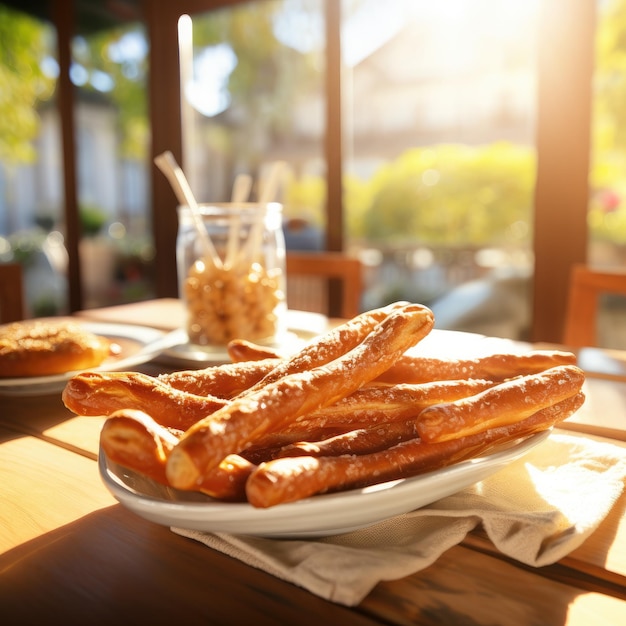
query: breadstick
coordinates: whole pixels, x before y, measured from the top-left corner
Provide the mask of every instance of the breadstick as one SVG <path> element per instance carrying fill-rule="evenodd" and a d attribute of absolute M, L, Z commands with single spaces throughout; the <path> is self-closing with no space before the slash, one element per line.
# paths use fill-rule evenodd
<path fill-rule="evenodd" d="M 551 368 L 541 373 L 517 378 L 501 383 L 472 396 L 455 401 L 431 406 L 422 410 L 417 418 L 417 427 L 420 437 L 426 442 L 438 442 L 475 433 L 496 426 L 504 426 L 528 416 L 540 410 L 574 395 L 580 391 L 585 378 L 583 371 L 575 365 L 565 365 Z"/>
<path fill-rule="evenodd" d="M 230 358 L 233 363 L 256 361 L 268 359 L 279 359 L 283 358 L 279 351 L 271 347 L 259 345 L 247 340 L 241 339 L 234 339 L 229 342 L 227 346 L 227 351 Z"/>
<path fill-rule="evenodd" d="M 183 431 L 173 432 L 157 423 L 147 414 L 141 411 L 127 409 L 118 411 L 107 418 L 101 431 L 100 438 L 101 446 L 108 459 L 169 487 L 165 471 L 167 457 L 172 449 L 178 442 Z M 223 501 L 245 501 L 245 484 L 248 477 L 255 468 L 253 463 L 237 455 L 229 455 L 213 470 L 205 475 L 203 482 L 198 486 L 198 491 Z"/>
<path fill-rule="evenodd" d="M 310 412 L 331 404 L 352 393 L 387 369 L 399 356 L 429 333 L 434 323 L 432 312 L 423 306 L 407 304 L 388 315 L 353 349 L 325 365 L 284 377 L 232 400 L 229 405 L 191 426 L 170 454 L 167 465 L 167 477 L 172 485 L 182 489 L 194 489 L 202 480 L 202 475 L 210 470 L 229 454 L 239 452 L 260 436 L 271 430 L 276 430 L 283 424 Z"/>
<path fill-rule="evenodd" d="M 100 444 L 107 457 L 114 462 L 144 475 L 164 485 L 168 484 L 165 473 L 166 457 L 179 440 L 178 436 L 156 422 L 148 415 L 142 411 L 127 409 L 117 411 L 107 418 L 101 430 L 100 437 Z"/>
<path fill-rule="evenodd" d="M 283 448 L 299 442 L 305 442 L 315 443 L 335 437 L 357 429 L 351 428 L 347 431 L 345 427 L 341 428 L 310 428 L 305 423 L 301 429 L 290 429 L 288 433 L 282 430 L 269 434 L 265 437 L 261 437 L 253 442 L 250 446 L 240 452 L 241 456 L 249 460 L 256 465 L 276 457 L 279 451 Z"/>
<path fill-rule="evenodd" d="M 517 376 L 534 374 L 558 365 L 575 365 L 577 361 L 574 353 L 554 350 L 536 351 L 520 354 L 492 354 L 472 359 L 445 359 L 412 355 L 404 355 L 390 368 L 377 379 L 382 382 L 394 383 L 418 383 L 439 380 L 467 379 L 474 378 L 500 381 Z"/>
<path fill-rule="evenodd" d="M 169 387 L 168 382 L 170 378 L 162 376 L 157 378 L 134 372 L 88 372 L 77 375 L 69 381 L 63 396 L 67 407 L 80 415 L 108 415 L 114 411 L 123 408 L 142 410 L 150 414 L 159 424 L 184 430 L 226 404 L 225 400 L 214 396 L 204 397 Z M 381 421 L 394 421 L 414 415 L 422 408 L 429 405 L 461 398 L 491 386 L 490 381 L 465 380 L 428 383 L 420 385 L 401 385 L 373 384 L 358 390 L 354 394 L 320 411 L 302 417 L 303 425 L 287 426 L 280 442 L 274 441 L 270 433 L 266 442 L 261 442 L 261 447 L 271 447 L 293 441 L 301 435 L 289 433 L 303 430 L 318 431 L 325 436 L 333 430 L 340 432 L 355 428 L 368 426 Z M 226 378 L 206 371 L 206 382 L 210 377 L 217 386 L 222 379 L 235 391 L 233 370 L 226 364 L 230 372 Z M 192 372 L 179 372 L 184 375 L 181 379 L 197 380 Z"/>
<path fill-rule="evenodd" d="M 328 428 L 340 426 L 347 427 L 367 426 L 382 421 L 395 421 L 415 416 L 425 407 L 466 397 L 492 387 L 495 383 L 490 380 L 439 381 L 419 384 L 399 384 L 394 386 L 371 383 L 319 411 L 306 414 L 294 424 L 294 428 L 302 427 L 305 423 L 312 428 L 321 427 Z M 284 432 L 290 431 L 288 425 Z"/>
<path fill-rule="evenodd" d="M 397 302 L 384 307 L 363 313 L 312 340 L 298 352 L 287 359 L 278 360 L 275 368 L 250 389 L 254 391 L 287 375 L 303 372 L 330 362 L 340 357 L 361 343 L 374 328 L 391 314 L 404 309 L 409 306 L 427 312 L 432 317 L 432 312 L 422 305 Z"/>
<path fill-rule="evenodd" d="M 250 476 L 246 484 L 247 499 L 253 506 L 264 508 L 298 500 L 320 493 L 364 487 L 370 485 L 417 475 L 421 473 L 441 468 L 485 452 L 495 445 L 508 442 L 549 428 L 573 414 L 584 402 L 584 395 L 580 393 L 559 403 L 543 409 L 522 420 L 506 426 L 498 426 L 482 432 L 437 443 L 427 443 L 417 438 L 405 441 L 382 451 L 360 456 L 348 455 L 316 458 L 309 456 L 276 459 L 260 465 Z"/>
<path fill-rule="evenodd" d="M 185 430 L 194 423 L 226 405 L 227 401 L 213 396 L 202 397 L 176 390 L 156 378 L 137 372 L 85 372 L 76 375 L 69 380 L 62 393 L 62 399 L 66 407 L 78 415 L 111 415 L 114 411 L 122 409 L 132 409 L 141 410 L 148 414 L 158 423 L 164 426 Z"/>
<path fill-rule="evenodd" d="M 271 458 L 278 458 L 298 456 L 337 456 L 343 454 L 359 455 L 372 453 L 392 446 L 402 441 L 417 437 L 416 420 L 414 419 L 395 422 L 382 423 L 370 428 L 361 428 L 342 433 L 320 441 L 300 441 L 284 446 L 273 453 Z"/>
<path fill-rule="evenodd" d="M 433 382 L 414 385 L 391 385 L 372 383 L 367 385 L 321 410 L 306 414 L 281 428 L 280 432 L 271 431 L 255 441 L 254 447 L 261 449 L 273 449 L 301 440 L 314 441 L 355 429 L 368 428 L 380 423 L 397 421 L 417 416 L 422 409 L 431 405 L 463 398 L 493 386 L 493 381 L 470 380 Z"/>
<path fill-rule="evenodd" d="M 248 389 L 271 371 L 276 365 L 276 359 L 263 359 L 251 362 L 231 363 L 208 367 L 200 370 L 187 370 L 158 375 L 158 379 L 163 382 L 178 390 L 201 396 L 214 396 L 227 399 L 231 398 Z"/>
<path fill-rule="evenodd" d="M 230 454 L 224 459 L 214 468 L 205 474 L 202 481 L 198 486 L 198 490 L 205 494 L 222 501 L 237 502 L 246 501 L 246 497 L 245 486 L 248 478 L 257 466 L 249 460 L 237 454 Z"/>
<path fill-rule="evenodd" d="M 213 395 L 220 398 L 231 398 L 250 389 L 255 385 L 264 385 L 285 375 L 314 367 L 334 359 L 359 343 L 375 325 L 395 309 L 401 307 L 404 303 L 395 303 L 388 306 L 365 313 L 322 335 L 289 359 L 278 358 L 278 353 L 271 349 L 243 340 L 234 340 L 229 343 L 228 350 L 233 363 L 216 366 L 196 371 L 185 371 L 159 375 L 159 380 L 177 389 L 198 395 Z"/>

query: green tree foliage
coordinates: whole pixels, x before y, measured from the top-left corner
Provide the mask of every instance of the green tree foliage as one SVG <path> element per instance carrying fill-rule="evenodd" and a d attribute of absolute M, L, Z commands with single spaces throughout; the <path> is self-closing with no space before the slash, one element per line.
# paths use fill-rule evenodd
<path fill-rule="evenodd" d="M 208 145 L 213 145 L 222 152 L 257 167 L 266 157 L 267 137 L 259 135 L 259 129 L 270 129 L 271 141 L 279 143 L 283 138 L 287 141 L 292 137 L 294 118 L 289 112 L 298 110 L 298 99 L 308 98 L 319 89 L 322 48 L 304 52 L 285 44 L 277 34 L 277 26 L 284 15 L 284 3 L 273 0 L 251 2 L 210 12 L 193 19 L 194 50 L 196 54 L 204 48 L 220 45 L 228 45 L 236 56 L 236 65 L 228 77 L 226 88 L 231 99 L 230 106 L 216 125 L 207 125 L 205 139 Z M 302 0 L 298 7 L 300 14 L 313 20 L 319 5 Z M 246 128 L 245 132 L 229 134 L 226 150 L 219 125 Z M 298 28 L 306 28 L 307 20 L 298 21 Z"/>
<path fill-rule="evenodd" d="M 530 223 L 534 177 L 534 152 L 527 148 L 500 143 L 487 146 L 473 147 L 458 145 L 440 145 L 406 151 L 395 161 L 381 168 L 370 181 L 371 202 L 362 215 L 360 235 L 369 241 L 384 241 L 391 244 L 404 242 L 455 245 L 509 245 L 528 241 L 530 234 Z"/>
<path fill-rule="evenodd" d="M 32 143 L 39 131 L 38 118 L 36 108 L 37 104 L 50 98 L 54 89 L 54 80 L 46 76 L 41 69 L 41 63 L 48 50 L 46 39 L 50 33 L 37 21 L 23 14 L 0 5 L 0 159 L 8 163 L 33 162 L 36 155 Z"/>
<path fill-rule="evenodd" d="M 147 45 L 143 29 L 138 25 L 133 24 L 98 32 L 86 38 L 76 38 L 73 43 L 73 58 L 92 76 L 99 74 L 107 77 L 111 84 L 111 90 L 106 92 L 106 97 L 117 107 L 122 155 L 130 159 L 143 160 L 146 154 L 149 137 L 149 128 L 147 108 L 147 82 L 148 66 Z M 114 51 L 132 45 L 134 52 L 128 53 L 125 59 L 118 58 Z M 92 82 L 88 81 L 80 88 L 88 92 L 97 91 Z"/>
<path fill-rule="evenodd" d="M 503 143 L 486 146 L 437 145 L 410 150 L 379 169 L 369 181 L 350 176 L 343 178 L 346 221 L 350 238 L 368 242 L 497 245 L 527 243 L 532 235 L 531 210 L 535 166 L 533 151 Z M 317 49 L 306 52 L 286 46 L 276 34 L 276 24 L 283 8 L 282 2 L 267 0 L 210 12 L 205 19 L 194 19 L 194 42 L 196 49 L 220 43 L 230 44 L 238 61 L 227 82 L 232 101 L 230 120 L 251 130 L 236 136 L 245 138 L 236 145 L 226 123 L 209 126 L 207 133 L 208 144 L 219 143 L 221 153 L 244 154 L 248 163 L 263 159 L 263 147 L 253 141 L 255 127 L 272 128 L 272 141 L 290 136 L 293 117 L 284 113 L 296 109 L 300 98 L 309 98 L 310 87 L 317 88 L 323 66 Z M 589 223 L 593 238 L 626 244 L 626 126 L 624 122 L 626 95 L 626 0 L 610 0 L 599 7 L 595 77 L 593 145 Z M 35 158 L 33 142 L 38 132 L 37 108 L 54 94 L 55 81 L 41 71 L 41 62 L 51 49 L 52 32 L 48 26 L 0 4 L 0 158 L 5 162 L 29 162 Z M 149 134 L 146 91 L 147 57 L 139 55 L 131 66 L 111 53 L 132 33 L 146 40 L 139 24 L 95 34 L 73 42 L 74 57 L 91 76 L 99 72 L 111 78 L 111 90 L 103 95 L 118 107 L 124 156 L 143 161 Z M 323 180 L 309 178 L 289 185 L 285 210 L 310 215 L 319 226 L 323 224 L 325 194 Z M 301 23 L 313 24 L 317 8 L 302 0 L 296 3 L 307 19 Z M 81 89 L 93 89 L 88 80 Z"/>

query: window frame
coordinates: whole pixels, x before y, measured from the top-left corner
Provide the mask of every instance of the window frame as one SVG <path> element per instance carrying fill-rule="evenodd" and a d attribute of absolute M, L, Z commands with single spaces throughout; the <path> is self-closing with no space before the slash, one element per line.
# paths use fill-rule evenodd
<path fill-rule="evenodd" d="M 533 211 L 534 221 L 533 249 L 535 261 L 532 295 L 531 341 L 561 342 L 562 338 L 570 270 L 574 264 L 587 262 L 587 218 L 590 154 L 592 86 L 596 8 L 594 0 L 572 3 L 567 0 L 550 0 L 543 3 L 539 40 L 536 142 L 537 152 L 537 172 Z M 235 5 L 249 0 L 180 0 L 175 4 L 143 0 L 142 6 L 150 44 L 149 108 L 151 129 L 151 158 L 169 149 L 183 166 L 177 32 L 178 16 Z M 327 165 L 327 249 L 341 250 L 343 241 L 342 178 L 342 150 L 340 42 L 341 1 L 325 0 L 327 21 L 327 53 L 325 150 Z M 175 242 L 177 228 L 176 199 L 166 180 L 151 167 L 152 219 L 155 250 L 156 297 L 177 297 Z M 71 119 L 72 101 L 68 94 L 61 97 L 65 172 L 66 212 L 68 227 L 70 310 L 81 309 L 80 270 L 78 263 L 78 245 L 75 168 Z M 55 19 L 60 41 L 59 46 L 62 73 L 69 71 L 64 63 L 72 30 L 71 8 L 74 0 L 55 0 Z M 71 84 L 60 77 L 60 91 L 71 91 Z"/>

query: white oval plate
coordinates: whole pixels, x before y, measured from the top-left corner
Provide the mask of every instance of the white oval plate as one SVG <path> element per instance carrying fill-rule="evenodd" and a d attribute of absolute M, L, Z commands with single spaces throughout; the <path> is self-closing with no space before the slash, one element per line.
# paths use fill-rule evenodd
<path fill-rule="evenodd" d="M 135 325 L 130 325 L 111 323 L 96 323 L 79 321 L 85 329 L 98 335 L 106 337 L 119 344 L 121 348 L 121 354 L 107 359 L 99 366 L 88 371 L 118 371 L 127 370 L 148 361 L 180 340 L 180 336 L 174 332 L 168 333 L 152 328 Z M 56 375 L 34 377 L 0 378 L 0 395 L 41 395 L 61 391 L 72 376 L 77 375 L 77 370 Z"/>
<path fill-rule="evenodd" d="M 300 501 L 263 509 L 256 508 L 246 503 L 222 503 L 200 493 L 179 491 L 159 484 L 109 461 L 101 449 L 99 457 L 99 470 L 104 483 L 118 501 L 139 516 L 162 525 L 202 531 L 284 538 L 329 536 L 349 532 L 422 507 L 448 496 L 484 479 L 512 461 L 518 459 L 547 438 L 550 430 L 514 442 L 485 456 L 464 461 L 449 467 L 410 478 L 397 480 L 349 491 L 311 497 Z"/>
<path fill-rule="evenodd" d="M 179 329 L 178 334 L 178 340 L 160 354 L 159 362 L 175 367 L 190 368 L 198 368 L 231 362 L 226 346 L 199 346 L 190 343 L 185 329 Z M 286 331 L 276 342 L 267 345 L 276 349 L 281 355 L 288 355 L 303 347 L 307 343 L 315 337 L 327 331 L 329 327 L 327 318 L 319 313 L 293 310 L 288 310 L 286 315 L 287 327 Z"/>

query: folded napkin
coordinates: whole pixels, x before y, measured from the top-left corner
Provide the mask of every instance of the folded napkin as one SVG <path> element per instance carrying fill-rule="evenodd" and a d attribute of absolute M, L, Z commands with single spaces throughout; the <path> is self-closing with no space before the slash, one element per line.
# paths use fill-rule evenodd
<path fill-rule="evenodd" d="M 460 543 L 469 532 L 481 524 L 490 539 L 502 553 L 528 565 L 541 566 L 555 562 L 582 544 L 606 516 L 624 489 L 626 478 L 626 447 L 588 437 L 556 431 L 526 455 L 481 482 L 423 508 L 385 521 L 364 529 L 332 537 L 301 540 L 264 538 L 192 531 L 178 528 L 172 530 L 308 590 L 326 599 L 349 606 L 358 604 L 379 581 L 399 579 L 427 567 L 449 548 Z"/>

